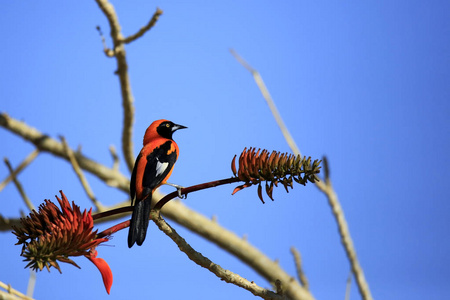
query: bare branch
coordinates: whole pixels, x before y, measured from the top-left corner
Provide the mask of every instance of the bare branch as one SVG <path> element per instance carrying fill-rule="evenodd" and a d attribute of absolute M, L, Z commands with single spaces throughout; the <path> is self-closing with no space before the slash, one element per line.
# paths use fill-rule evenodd
<path fill-rule="evenodd" d="M 116 171 L 118 171 L 119 167 L 119 158 L 117 154 L 117 152 L 114 146 L 112 144 L 109 148 L 111 155 L 113 159 L 113 164 L 112 169 Z"/>
<path fill-rule="evenodd" d="M 142 36 L 154 26 L 163 12 L 161 9 L 157 8 L 155 12 L 150 20 L 148 24 L 141 28 L 140 29 L 137 33 L 133 34 L 122 40 L 122 42 L 127 44 L 130 43 L 139 38 Z"/>
<path fill-rule="evenodd" d="M 352 271 L 350 270 L 347 280 L 346 285 L 345 297 L 344 300 L 348 300 L 350 299 L 351 283 L 352 275 Z"/>
<path fill-rule="evenodd" d="M 316 186 L 326 195 L 327 199 L 337 223 L 339 232 L 341 239 L 341 243 L 343 244 L 347 257 L 350 262 L 352 271 L 355 277 L 358 287 L 360 293 L 363 299 L 368 300 L 373 299 L 367 282 L 365 278 L 363 270 L 358 261 L 355 248 L 350 234 L 347 222 L 345 218 L 344 213 L 341 206 L 339 201 L 337 195 L 334 190 L 330 179 L 328 179 L 325 184 L 321 181 L 316 183 Z"/>
<path fill-rule="evenodd" d="M 305 289 L 309 290 L 309 283 L 307 278 L 303 271 L 302 264 L 301 256 L 299 251 L 294 247 L 291 247 L 291 253 L 293 254 L 298 278 L 302 285 Z"/>
<path fill-rule="evenodd" d="M 182 252 L 183 252 L 194 262 L 200 266 L 207 269 L 225 282 L 234 284 L 251 292 L 251 293 L 264 299 L 284 299 L 283 297 L 269 290 L 260 287 L 253 282 L 251 282 L 235 273 L 224 269 L 193 249 L 182 237 L 178 235 L 176 231 L 161 218 L 159 216 L 157 211 L 153 210 L 151 212 L 151 218 L 159 228 L 162 231 L 174 241 Z"/>
<path fill-rule="evenodd" d="M 122 149 L 126 164 L 130 172 L 132 171 L 134 164 L 134 158 L 132 138 L 132 129 L 134 121 L 134 99 L 132 94 L 128 71 L 128 66 L 126 58 L 126 53 L 123 41 L 124 40 L 118 18 L 113 5 L 106 0 L 96 0 L 98 5 L 108 20 L 111 29 L 110 34 L 113 41 L 113 46 L 114 56 L 117 62 L 117 69 L 116 73 L 119 77 L 122 99 L 122 104 L 124 111 L 124 122 L 122 134 Z"/>
<path fill-rule="evenodd" d="M 17 120 L 9 116 L 5 113 L 0 113 L 0 126 L 12 132 L 35 145 L 40 151 L 52 153 L 54 155 L 64 159 L 69 160 L 69 158 L 65 152 L 62 144 L 54 139 L 23 122 Z M 80 153 L 75 153 L 76 159 L 80 167 L 98 177 L 110 186 L 117 187 L 125 192 L 129 192 L 129 180 L 121 173 L 96 162 L 86 157 Z"/>
<path fill-rule="evenodd" d="M 325 183 L 321 181 L 316 181 L 315 183 L 318 188 L 325 194 L 327 198 L 338 226 L 339 233 L 341 237 L 341 241 L 343 245 L 355 276 L 361 296 L 366 300 L 371 300 L 372 298 L 369 287 L 356 255 L 356 251 L 353 244 L 344 214 L 335 192 L 331 184 L 329 177 L 329 168 L 328 161 L 324 161 L 325 167 Z M 254 69 L 233 50 L 230 51 L 233 55 L 245 68 L 251 72 L 264 97 L 268 103 L 276 120 L 280 127 L 282 126 L 285 128 L 284 122 L 276 109 L 272 99 L 259 73 Z M 282 130 L 283 134 L 292 151 L 296 154 L 299 154 L 300 152 L 293 139 L 287 130 Z"/>
<path fill-rule="evenodd" d="M 12 288 L 11 285 L 8 284 L 8 285 L 0 281 L 0 288 L 4 289 L 7 292 L 0 291 L 0 299 L 16 299 L 33 300 L 32 298 L 28 297 L 22 293 Z"/>
<path fill-rule="evenodd" d="M 108 57 L 114 57 L 114 50 L 111 49 L 107 46 L 105 37 L 104 36 L 100 26 L 97 26 L 96 28 L 98 31 L 101 38 L 102 43 L 104 50 L 105 55 Z"/>
<path fill-rule="evenodd" d="M 68 157 L 71 164 L 85 191 L 87 195 L 90 199 L 98 211 L 103 211 L 104 207 L 97 199 L 94 194 L 83 172 L 78 163 L 73 151 L 70 149 L 64 137 L 60 136 L 61 142 L 62 140 L 63 148 L 65 153 Z"/>
<path fill-rule="evenodd" d="M 13 225 L 14 226 L 20 226 L 20 218 L 16 218 L 12 219 L 4 218 L 1 214 L 0 217 L 0 231 L 11 231 Z"/>
<path fill-rule="evenodd" d="M 213 242 L 223 249 L 234 255 L 252 268 L 262 276 L 274 284 L 275 280 L 279 279 L 283 284 L 284 293 L 291 299 L 313 299 L 312 295 L 307 291 L 295 280 L 288 274 L 275 262 L 262 253 L 261 251 L 253 246 L 247 241 L 241 238 L 234 233 L 224 228 L 202 215 L 188 208 L 181 203 L 172 201 L 166 204 L 162 210 L 164 215 L 190 230 Z M 159 198 L 161 196 L 156 193 L 155 197 Z"/>
<path fill-rule="evenodd" d="M 2 191 L 5 186 L 12 180 L 14 176 L 16 176 L 24 169 L 38 156 L 39 152 L 39 150 L 38 149 L 34 149 L 19 165 L 14 171 L 3 180 L 0 184 L 0 191 Z"/>
<path fill-rule="evenodd" d="M 27 291 L 27 296 L 31 298 L 34 292 L 36 281 L 36 271 L 30 269 L 30 277 L 28 282 Z"/>
<path fill-rule="evenodd" d="M 301 153 L 293 138 L 287 128 L 268 90 L 263 80 L 258 71 L 251 67 L 237 52 L 232 49 L 230 49 L 231 54 L 235 57 L 238 62 L 242 65 L 250 72 L 251 72 L 257 85 L 260 90 L 270 109 L 283 135 L 292 151 L 297 155 L 301 155 Z"/>
<path fill-rule="evenodd" d="M 4 161 L 8 168 L 12 177 L 12 179 L 21 196 L 29 210 L 31 211 L 35 209 L 34 205 L 32 203 L 29 198 L 26 194 L 24 190 L 22 185 L 13 173 L 14 172 L 12 167 L 8 159 L 9 158 L 4 158 Z"/>

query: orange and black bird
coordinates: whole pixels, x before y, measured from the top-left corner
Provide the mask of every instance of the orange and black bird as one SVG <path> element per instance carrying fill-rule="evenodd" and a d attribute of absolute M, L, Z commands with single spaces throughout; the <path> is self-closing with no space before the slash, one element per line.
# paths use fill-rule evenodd
<path fill-rule="evenodd" d="M 173 133 L 179 129 L 188 128 L 163 119 L 153 122 L 146 130 L 143 141 L 143 147 L 137 157 L 132 174 L 130 185 L 130 194 L 131 200 L 134 205 L 128 236 L 128 245 L 130 249 L 135 243 L 140 246 L 144 242 L 149 222 L 149 215 L 151 208 L 152 193 L 161 185 L 166 183 L 171 174 L 179 152 L 178 146 L 172 138 Z"/>

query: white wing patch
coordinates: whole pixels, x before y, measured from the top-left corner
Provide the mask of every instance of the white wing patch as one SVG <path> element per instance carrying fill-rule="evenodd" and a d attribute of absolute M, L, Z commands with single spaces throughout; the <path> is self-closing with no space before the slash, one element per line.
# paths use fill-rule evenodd
<path fill-rule="evenodd" d="M 161 163 L 158 158 L 155 159 L 157 160 L 156 167 L 156 176 L 158 176 L 164 173 L 164 171 L 168 168 L 169 164 L 168 162 Z"/>

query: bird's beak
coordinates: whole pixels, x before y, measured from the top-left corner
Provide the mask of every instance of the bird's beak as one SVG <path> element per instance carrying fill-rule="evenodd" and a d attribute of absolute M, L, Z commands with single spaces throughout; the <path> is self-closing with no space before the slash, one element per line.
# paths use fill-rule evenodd
<path fill-rule="evenodd" d="M 175 130 L 184 129 L 188 127 L 181 125 L 177 124 L 174 124 L 173 128 L 172 126 L 172 132 L 173 132 L 177 131 Z"/>

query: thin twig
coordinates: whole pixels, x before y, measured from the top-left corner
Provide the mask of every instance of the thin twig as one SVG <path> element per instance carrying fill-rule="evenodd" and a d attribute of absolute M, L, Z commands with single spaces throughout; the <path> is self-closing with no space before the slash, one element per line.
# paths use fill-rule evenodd
<path fill-rule="evenodd" d="M 118 171 L 119 167 L 119 157 L 115 148 L 112 144 L 109 148 L 111 155 L 113 159 L 113 164 L 112 169 L 116 171 Z"/>
<path fill-rule="evenodd" d="M 34 205 L 32 203 L 29 198 L 26 194 L 24 190 L 22 185 L 17 178 L 13 173 L 14 171 L 12 167 L 10 162 L 9 162 L 8 158 L 4 158 L 4 161 L 12 177 L 12 180 L 14 183 L 21 196 L 29 210 L 31 211 L 35 209 Z"/>
<path fill-rule="evenodd" d="M 0 281 L 0 288 L 3 288 L 6 292 L 7 290 L 8 294 L 16 296 L 20 298 L 20 299 L 31 300 L 33 299 L 20 292 L 12 288 L 11 286 L 4 283 Z M 18 298 L 13 298 L 16 299 Z"/>
<path fill-rule="evenodd" d="M 351 284 L 352 276 L 352 272 L 350 269 L 349 275 L 347 279 L 346 286 L 345 296 L 345 300 L 349 300 L 350 298 Z"/>
<path fill-rule="evenodd" d="M 154 26 L 163 12 L 161 9 L 157 8 L 155 12 L 149 22 L 143 27 L 141 27 L 139 31 L 134 34 L 127 37 L 122 40 L 122 42 L 127 44 L 141 37 Z"/>
<path fill-rule="evenodd" d="M 328 162 L 326 162 L 325 179 L 326 183 L 320 181 L 316 181 L 315 184 L 326 196 L 331 207 L 337 223 L 340 236 L 354 275 L 361 295 L 364 300 L 371 300 L 372 298 L 370 290 L 362 269 L 357 258 L 356 253 L 344 214 L 335 192 L 328 177 L 329 175 L 329 169 Z M 233 55 L 245 68 L 251 72 L 264 97 L 268 103 L 273 102 L 267 89 L 263 82 L 259 73 L 246 62 L 234 50 L 230 50 Z M 282 129 L 285 138 L 294 154 L 300 154 L 299 150 L 290 134 Z M 271 108 L 273 115 L 280 127 L 280 124 L 284 125 L 277 110 Z"/>
<path fill-rule="evenodd" d="M 351 268 L 355 278 L 359 291 L 361 295 L 364 300 L 369 300 L 373 299 L 367 282 L 365 278 L 363 270 L 359 263 L 356 252 L 342 208 L 338 199 L 337 195 L 334 190 L 330 178 L 325 183 L 321 182 L 317 182 L 316 186 L 326 195 L 333 214 L 336 220 L 338 226 L 338 230 L 341 238 L 341 243 L 343 244 L 347 257 L 350 262 Z"/>
<path fill-rule="evenodd" d="M 13 225 L 14 226 L 20 226 L 20 218 L 14 218 L 12 219 L 6 218 L 1 215 L 0 216 L 0 231 L 11 231 Z"/>
<path fill-rule="evenodd" d="M 101 38 L 102 43 L 104 52 L 107 57 L 114 57 L 114 50 L 111 49 L 107 46 L 105 37 L 104 36 L 100 26 L 97 26 L 96 28 L 98 31 Z"/>
<path fill-rule="evenodd" d="M 256 83 L 268 105 L 279 127 L 289 146 L 293 152 L 297 155 L 301 155 L 301 153 L 293 138 L 287 128 L 265 84 L 263 80 L 258 71 L 253 68 L 234 50 L 230 49 L 231 54 L 235 57 L 237 61 L 249 71 L 253 76 Z"/>
<path fill-rule="evenodd" d="M 155 209 L 159 210 L 167 203 L 174 198 L 180 195 L 186 195 L 192 192 L 193 192 L 214 187 L 221 185 L 228 184 L 241 181 L 238 177 L 233 177 L 225 179 L 219 180 L 218 180 L 200 184 L 192 186 L 186 188 L 182 188 L 179 192 L 175 191 L 169 194 L 165 195 L 162 199 L 158 201 L 154 208 Z"/>
<path fill-rule="evenodd" d="M 36 281 L 36 271 L 30 269 L 30 275 L 27 288 L 27 296 L 31 298 L 32 298 L 34 292 Z"/>
<path fill-rule="evenodd" d="M 129 227 L 130 225 L 130 220 L 127 220 L 108 228 L 97 234 L 96 238 L 102 238 L 108 236 L 110 236 L 116 232 L 117 232 L 124 229 Z M 127 209 L 130 207 L 125 207 L 123 208 Z M 132 211 L 132 206 L 131 209 Z"/>
<path fill-rule="evenodd" d="M 15 175 L 16 177 L 23 170 L 37 157 L 39 153 L 39 149 L 34 149 L 19 165 L 14 171 L 3 180 L 0 184 L 0 191 L 2 191 L 7 184 L 12 180 Z"/>
<path fill-rule="evenodd" d="M 74 153 L 70 148 L 67 143 L 64 137 L 60 135 L 60 139 L 63 145 L 64 150 L 66 155 L 67 155 L 72 166 L 74 171 L 79 179 L 81 184 L 83 187 L 87 195 L 90 199 L 98 211 L 103 211 L 104 207 L 97 199 L 94 194 L 84 174 L 78 163 Z"/>
<path fill-rule="evenodd" d="M 113 46 L 114 56 L 117 62 L 117 68 L 116 73 L 119 77 L 122 99 L 122 103 L 124 115 L 122 135 L 122 149 L 126 164 L 130 172 L 132 171 L 134 164 L 134 156 L 133 149 L 132 134 L 134 119 L 134 99 L 132 94 L 130 81 L 128 71 L 128 66 L 126 58 L 126 53 L 123 41 L 124 40 L 118 18 L 113 5 L 108 0 L 96 0 L 98 5 L 108 20 L 110 27 L 110 34 L 113 41 Z"/>
<path fill-rule="evenodd" d="M 309 290 L 309 283 L 307 278 L 304 272 L 303 272 L 301 256 L 299 251 L 294 247 L 291 247 L 291 253 L 293 254 L 298 278 L 302 285 L 305 289 Z"/>
<path fill-rule="evenodd" d="M 183 252 L 193 261 L 200 266 L 207 269 L 225 282 L 234 284 L 251 292 L 253 295 L 258 296 L 264 299 L 285 299 L 281 296 L 271 291 L 258 286 L 253 282 L 251 282 L 235 273 L 224 269 L 193 249 L 182 237 L 178 235 L 176 231 L 161 218 L 159 216 L 158 212 L 152 209 L 151 214 L 151 218 L 159 228 L 162 231 L 174 241 L 182 252 Z"/>
<path fill-rule="evenodd" d="M 161 208 L 171 200 L 181 195 L 186 195 L 190 193 L 210 188 L 215 187 L 221 185 L 228 184 L 241 181 L 238 177 L 232 177 L 226 179 L 218 180 L 182 188 L 179 192 L 175 191 L 166 195 L 157 202 L 153 209 L 157 210 L 161 210 Z M 124 214 L 133 210 L 133 206 L 127 206 L 123 207 L 120 207 L 105 211 L 97 213 L 93 215 L 93 220 L 98 220 L 107 217 L 119 214 Z"/>

